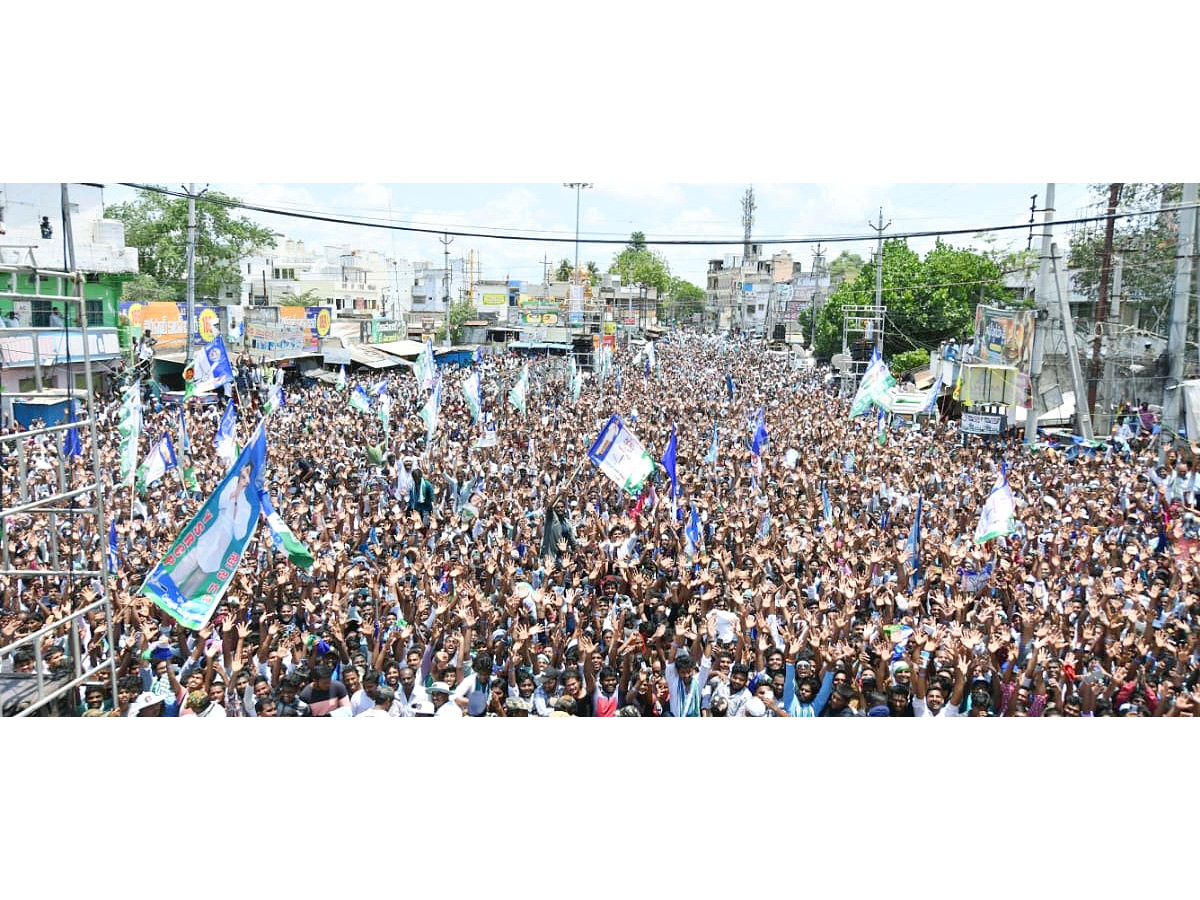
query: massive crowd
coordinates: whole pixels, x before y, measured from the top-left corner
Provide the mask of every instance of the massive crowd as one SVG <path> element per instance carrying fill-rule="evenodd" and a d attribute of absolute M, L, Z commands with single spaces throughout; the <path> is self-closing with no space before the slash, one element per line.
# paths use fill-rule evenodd
<path fill-rule="evenodd" d="M 138 591 L 146 575 L 226 472 L 211 443 L 224 404 L 187 403 L 192 454 L 143 493 L 109 485 L 120 563 L 110 583 L 118 626 L 112 648 L 98 614 L 81 631 L 80 649 L 93 663 L 116 653 L 116 704 L 107 677 L 81 688 L 70 712 L 90 716 L 496 716 L 500 717 L 1191 716 L 1200 700 L 1200 578 L 1194 512 L 1200 477 L 1190 450 L 1169 451 L 1162 467 L 1147 428 L 1133 418 L 1099 448 L 962 435 L 951 418 L 894 424 L 881 446 L 874 415 L 854 420 L 824 369 L 802 371 L 759 347 L 676 333 L 657 343 L 654 370 L 621 348 L 606 379 L 590 374 L 573 403 L 561 357 L 533 360 L 525 415 L 506 399 L 524 359 L 501 355 L 443 369 L 442 419 L 429 447 L 418 411 L 426 397 L 409 370 L 390 375 L 391 425 L 347 405 L 355 385 L 375 386 L 381 373 L 351 374 L 346 391 L 320 380 L 285 385 L 286 404 L 267 418 L 268 482 L 277 509 L 316 559 L 306 572 L 275 550 L 262 526 L 210 624 L 197 633 L 182 628 Z M 618 413 L 657 458 L 676 428 L 678 517 L 661 466 L 639 496 L 624 495 L 585 455 L 611 414 Z M 95 599 L 99 584 L 83 578 L 0 577 L 0 647 Z M 59 517 L 59 555 L 82 569 L 104 567 L 109 540 L 84 517 Z M 1016 500 L 1016 533 L 979 546 L 972 541 L 976 523 L 1003 465 Z M 4 523 L 13 568 L 48 566 L 47 518 L 23 514 Z M 240 440 L 261 418 L 272 371 L 243 357 L 237 396 Z M 62 441 L 32 439 L 29 481 L 34 494 L 53 482 Z M 484 412 L 497 430 L 492 447 L 472 420 L 459 386 L 472 369 L 481 375 Z M 98 396 L 104 469 L 117 472 L 117 396 Z M 176 433 L 178 411 L 157 394 L 147 398 L 144 434 Z M 72 666 L 66 625 L 42 644 L 45 674 Z M 683 524 L 694 504 L 700 524 L 700 545 L 689 555 Z M 751 452 L 752 420 L 761 407 L 768 439 L 757 458 Z M 34 657 L 22 650 L 0 660 L 4 671 L 30 672 Z M 65 462 L 76 484 L 86 482 L 88 446 Z M 1 461 L 6 498 L 19 477 L 12 453 Z M 909 544 L 919 499 L 922 519 L 918 555 Z"/>

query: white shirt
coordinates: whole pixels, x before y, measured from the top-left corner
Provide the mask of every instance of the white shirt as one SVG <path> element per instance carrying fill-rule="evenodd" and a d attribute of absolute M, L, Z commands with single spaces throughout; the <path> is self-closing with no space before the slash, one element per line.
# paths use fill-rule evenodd
<path fill-rule="evenodd" d="M 392 717 L 390 713 L 381 709 L 374 705 L 372 708 L 360 713 L 356 714 L 356 717 L 366 718 L 367 717 L 375 717 L 388 718 Z"/>
<path fill-rule="evenodd" d="M 411 696 L 405 697 L 402 684 L 397 686 L 395 700 L 393 705 L 394 715 L 405 717 L 414 717 L 415 715 L 411 710 L 411 704 L 418 702 L 431 706 L 431 702 L 424 688 L 419 684 L 414 684 Z"/>
<path fill-rule="evenodd" d="M 450 700 L 439 707 L 434 717 L 440 716 L 451 717 L 463 717 L 463 713 L 453 701 L 454 700 Z"/>
<path fill-rule="evenodd" d="M 914 697 L 912 701 L 914 714 L 915 717 L 955 717 L 959 715 L 958 707 L 948 702 L 936 713 L 930 711 L 924 699 Z"/>
<path fill-rule="evenodd" d="M 487 684 L 489 679 L 483 679 L 483 688 L 478 690 L 477 685 L 481 679 L 473 673 L 467 677 L 456 687 L 451 696 L 451 705 L 458 698 L 466 698 L 468 702 L 467 709 L 467 714 L 473 716 L 481 716 L 486 711 L 489 693 Z"/>

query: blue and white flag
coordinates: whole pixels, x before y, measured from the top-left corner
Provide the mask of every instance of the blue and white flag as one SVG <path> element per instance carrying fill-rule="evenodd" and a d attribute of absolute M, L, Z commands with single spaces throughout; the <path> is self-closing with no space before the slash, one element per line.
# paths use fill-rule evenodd
<path fill-rule="evenodd" d="M 370 395 L 373 400 L 379 400 L 383 395 L 386 392 L 390 379 L 385 377 L 370 389 Z"/>
<path fill-rule="evenodd" d="M 356 386 L 352 392 L 349 401 L 349 406 L 361 413 L 365 414 L 369 414 L 371 405 L 369 396 L 361 386 Z"/>
<path fill-rule="evenodd" d="M 669 495 L 673 512 L 676 508 L 678 491 L 678 485 L 676 472 L 677 454 L 677 440 L 675 426 L 673 422 L 671 435 L 661 461 L 670 481 L 670 491 Z"/>
<path fill-rule="evenodd" d="M 923 503 L 923 494 L 918 494 L 918 504 L 912 527 L 905 548 L 907 562 L 914 570 L 920 572 L 920 557 L 921 523 Z"/>
<path fill-rule="evenodd" d="M 526 406 L 529 384 L 529 367 L 527 363 L 522 367 L 520 374 L 508 395 L 510 403 L 520 412 L 523 417 L 526 415 Z"/>
<path fill-rule="evenodd" d="M 72 427 L 65 434 L 63 449 L 63 453 L 67 458 L 82 456 L 83 451 L 81 441 L 77 427 Z M 73 400 L 70 405 L 69 416 L 69 421 L 73 423 L 76 422 L 76 418 L 74 404 Z"/>
<path fill-rule="evenodd" d="M 753 455 L 757 456 L 761 455 L 761 451 L 764 444 L 768 439 L 768 434 L 765 427 L 765 407 L 760 407 L 755 420 L 754 430 L 751 442 L 751 451 Z"/>
<path fill-rule="evenodd" d="M 769 510 L 766 510 L 761 517 L 757 533 L 758 540 L 766 540 L 770 535 L 772 522 Z"/>
<path fill-rule="evenodd" d="M 433 390 L 426 402 L 418 414 L 426 424 L 427 439 L 426 444 L 428 448 L 437 430 L 439 422 L 442 385 L 441 373 L 437 373 L 432 384 Z"/>
<path fill-rule="evenodd" d="M 463 383 L 463 392 L 473 423 L 478 423 L 481 416 L 481 405 L 480 376 L 478 371 L 472 371 Z"/>
<path fill-rule="evenodd" d="M 823 481 L 820 488 L 821 492 L 824 522 L 827 526 L 832 525 L 834 521 L 832 507 L 828 494 L 826 485 Z"/>
<path fill-rule="evenodd" d="M 114 519 L 110 523 L 107 552 L 107 565 L 109 574 L 116 574 L 119 567 L 119 554 L 117 533 Z"/>
<path fill-rule="evenodd" d="M 269 532 L 274 546 L 288 557 L 292 564 L 306 571 L 312 567 L 315 559 L 308 547 L 298 539 L 273 506 L 268 492 L 265 488 L 259 491 L 259 498 L 262 516 L 267 523 Z"/>
<path fill-rule="evenodd" d="M 424 391 L 432 387 L 437 366 L 434 357 L 434 350 L 431 338 L 427 338 L 425 345 L 415 364 L 415 373 L 419 387 Z"/>
<path fill-rule="evenodd" d="M 958 570 L 962 590 L 967 593 L 975 594 L 984 589 L 990 580 L 994 567 L 994 563 L 990 562 L 977 571 L 972 569 L 963 568 Z"/>
<path fill-rule="evenodd" d="M 271 384 L 268 388 L 268 393 L 267 400 L 264 406 L 264 415 L 270 415 L 283 407 L 286 403 L 282 381 Z"/>
<path fill-rule="evenodd" d="M 260 493 L 264 488 L 263 473 L 267 443 L 261 421 L 249 442 L 216 489 L 167 550 L 166 554 L 152 570 L 139 590 L 186 628 L 197 631 L 205 626 L 232 582 L 255 530 L 261 510 Z"/>
<path fill-rule="evenodd" d="M 179 416 L 178 427 L 178 436 L 177 438 L 180 452 L 186 454 L 191 452 L 190 440 L 188 434 L 186 415 L 186 408 L 184 402 L 178 405 Z"/>
<path fill-rule="evenodd" d="M 929 399 L 921 411 L 928 414 L 933 413 L 937 408 L 937 404 L 942 386 L 944 377 L 944 366 L 939 372 L 938 378 L 931 389 Z"/>
<path fill-rule="evenodd" d="M 652 340 L 646 344 L 646 350 L 647 372 L 658 367 L 657 366 L 655 344 Z"/>
<path fill-rule="evenodd" d="M 695 558 L 701 547 L 701 536 L 700 521 L 695 504 L 691 502 L 688 520 L 684 530 L 685 540 L 685 555 L 690 559 Z"/>
<path fill-rule="evenodd" d="M 161 478 L 166 472 L 177 468 L 177 461 L 174 449 L 169 433 L 164 432 L 159 442 L 152 447 L 148 455 L 139 468 L 138 474 L 143 488 L 151 486 Z"/>
<path fill-rule="evenodd" d="M 393 403 L 391 395 L 385 393 L 380 396 L 378 406 L 378 415 L 382 422 L 385 434 L 390 431 L 390 421 L 391 411 Z"/>
<path fill-rule="evenodd" d="M 1000 476 L 995 486 L 985 502 L 974 536 L 975 544 L 982 544 L 995 538 L 1009 535 L 1015 531 L 1015 500 L 1007 479 L 1005 469 L 1002 465 Z"/>
<path fill-rule="evenodd" d="M 339 372 L 335 384 L 336 389 L 340 391 L 345 389 L 347 385 L 345 366 L 341 365 L 339 368 Z"/>
<path fill-rule="evenodd" d="M 217 336 L 213 341 L 204 345 L 196 356 L 191 366 L 185 369 L 184 374 L 186 381 L 185 397 L 209 392 L 234 380 L 233 372 L 222 336 Z"/>
<path fill-rule="evenodd" d="M 237 422 L 235 404 L 229 400 L 226 409 L 214 438 L 214 445 L 217 457 L 223 461 L 228 466 L 232 466 L 237 456 L 236 443 L 236 426 Z"/>
<path fill-rule="evenodd" d="M 624 425 L 619 416 L 614 414 L 606 424 L 588 452 L 589 459 L 620 488 L 629 496 L 636 497 L 653 471 L 654 461 L 633 432 Z"/>
<path fill-rule="evenodd" d="M 726 384 L 728 395 L 728 399 L 731 403 L 734 398 L 736 390 L 735 384 L 731 374 L 727 372 L 726 377 Z"/>
<path fill-rule="evenodd" d="M 710 448 L 704 460 L 705 464 L 716 465 L 718 458 L 718 426 L 714 424 L 713 429 L 712 440 Z"/>
<path fill-rule="evenodd" d="M 885 406 L 887 391 L 895 385 L 895 380 L 876 349 L 863 376 L 851 405 L 850 418 L 854 418 L 867 412 L 871 405 Z"/>

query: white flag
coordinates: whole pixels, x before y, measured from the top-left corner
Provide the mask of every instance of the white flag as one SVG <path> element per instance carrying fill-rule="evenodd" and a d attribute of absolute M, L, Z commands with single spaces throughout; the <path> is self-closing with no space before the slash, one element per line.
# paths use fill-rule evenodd
<path fill-rule="evenodd" d="M 974 541 L 978 544 L 982 544 L 994 538 L 1005 536 L 1015 531 L 1015 501 L 1003 469 L 995 487 L 985 502 L 974 536 Z"/>

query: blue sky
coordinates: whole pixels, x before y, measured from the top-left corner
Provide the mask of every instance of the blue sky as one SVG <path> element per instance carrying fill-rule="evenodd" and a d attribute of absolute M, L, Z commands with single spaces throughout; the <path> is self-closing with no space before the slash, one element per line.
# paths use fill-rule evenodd
<path fill-rule="evenodd" d="M 454 227 L 570 238 L 572 243 L 557 244 L 460 237 L 450 246 L 453 257 L 475 250 L 485 277 L 541 281 L 543 256 L 574 259 L 575 192 L 559 183 L 545 184 L 321 184 L 257 183 L 214 183 L 210 186 L 260 206 L 425 227 Z M 769 246 L 770 238 L 868 234 L 881 205 L 888 233 L 1019 224 L 1028 221 L 1031 194 L 1044 198 L 1045 183 L 927 184 L 844 182 L 821 184 L 754 183 L 756 205 L 754 234 Z M 589 243 L 589 239 L 624 239 L 636 229 L 651 238 L 730 239 L 726 246 L 660 247 L 675 274 L 703 286 L 708 259 L 741 252 L 741 199 L 748 183 L 686 184 L 600 181 L 580 194 L 580 261 L 594 260 L 605 270 L 619 247 Z M 410 259 L 441 260 L 438 237 L 265 215 L 256 212 L 247 214 L 263 224 L 310 245 L 345 244 Z M 1093 201 L 1085 184 L 1056 184 L 1057 217 L 1074 217 Z M 869 241 L 828 245 L 830 260 L 844 248 L 867 258 L 872 248 Z M 1000 233 L 998 245 L 1025 246 L 1025 231 Z M 131 190 L 112 185 L 105 192 L 105 202 L 118 202 L 132 195 Z M 792 255 L 810 265 L 812 247 L 793 245 Z M 932 245 L 932 239 L 913 239 L 909 244 L 921 253 Z M 974 243 L 970 234 L 948 239 L 959 246 Z M 1057 241 L 1066 245 L 1066 229 L 1057 230 Z"/>

